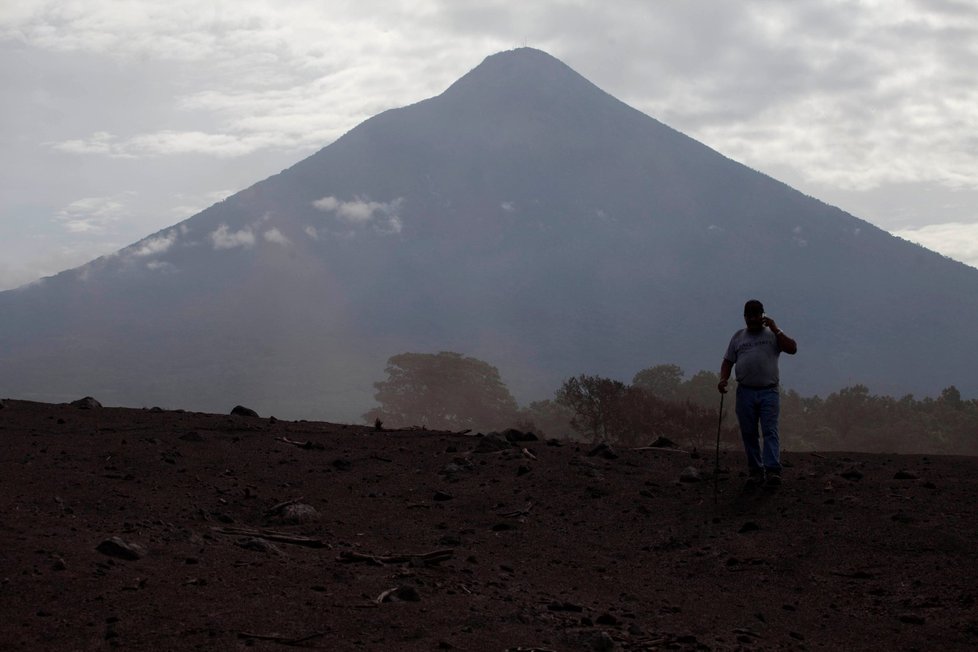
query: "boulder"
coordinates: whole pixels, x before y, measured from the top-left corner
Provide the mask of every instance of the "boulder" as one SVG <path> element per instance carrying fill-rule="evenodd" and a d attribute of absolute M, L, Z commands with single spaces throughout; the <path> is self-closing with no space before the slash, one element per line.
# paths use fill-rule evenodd
<path fill-rule="evenodd" d="M 258 413 L 251 409 L 240 405 L 236 405 L 230 412 L 231 415 L 249 417 L 259 417 Z"/>
<path fill-rule="evenodd" d="M 70 402 L 70 406 L 80 409 L 93 409 L 102 408 L 102 405 L 97 400 L 90 396 Z"/>

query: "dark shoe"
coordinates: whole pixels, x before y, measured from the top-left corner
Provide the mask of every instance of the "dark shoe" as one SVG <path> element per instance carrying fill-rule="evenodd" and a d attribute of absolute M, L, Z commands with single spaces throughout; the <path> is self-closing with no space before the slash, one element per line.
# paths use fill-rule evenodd
<path fill-rule="evenodd" d="M 774 472 L 769 472 L 766 477 L 764 488 L 775 489 L 779 488 L 782 484 L 782 479 L 780 473 Z"/>
<path fill-rule="evenodd" d="M 764 481 L 764 472 L 760 470 L 751 470 L 749 473 L 748 478 L 743 487 L 744 491 L 751 491 L 763 485 Z"/>

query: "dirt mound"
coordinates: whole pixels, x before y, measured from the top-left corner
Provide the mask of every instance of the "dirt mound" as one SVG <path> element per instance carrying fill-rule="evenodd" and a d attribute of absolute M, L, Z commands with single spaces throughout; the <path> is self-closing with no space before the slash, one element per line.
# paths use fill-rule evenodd
<path fill-rule="evenodd" d="M 741 494 L 740 451 L 723 452 L 720 476 L 714 476 L 714 459 L 674 450 L 615 448 L 615 456 L 589 455 L 594 447 L 554 441 L 526 441 L 476 453 L 485 437 L 419 431 L 375 432 L 373 427 L 284 421 L 171 411 L 106 408 L 94 410 L 7 400 L 0 416 L 3 469 L 0 499 L 0 649 L 283 649 L 283 645 L 338 650 L 445 650 L 977 649 L 978 516 L 973 507 L 978 478 L 975 458 L 785 453 L 785 484 L 778 490 Z M 701 481 L 682 482 L 692 468 Z"/>

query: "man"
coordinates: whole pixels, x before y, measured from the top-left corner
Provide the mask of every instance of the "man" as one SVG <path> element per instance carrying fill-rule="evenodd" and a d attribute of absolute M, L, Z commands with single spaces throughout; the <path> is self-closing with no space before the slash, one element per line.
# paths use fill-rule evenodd
<path fill-rule="evenodd" d="M 781 484 L 780 446 L 778 428 L 780 401 L 778 360 L 782 352 L 794 355 L 797 351 L 797 343 L 778 327 L 774 320 L 765 315 L 762 303 L 753 299 L 746 302 L 744 309 L 745 328 L 735 333 L 731 339 L 722 362 L 718 387 L 720 393 L 725 394 L 731 372 L 735 367 L 737 383 L 736 411 L 747 458 L 749 476 L 747 489 L 763 484 L 774 489 Z M 763 434 L 763 449 L 758 440 Z"/>

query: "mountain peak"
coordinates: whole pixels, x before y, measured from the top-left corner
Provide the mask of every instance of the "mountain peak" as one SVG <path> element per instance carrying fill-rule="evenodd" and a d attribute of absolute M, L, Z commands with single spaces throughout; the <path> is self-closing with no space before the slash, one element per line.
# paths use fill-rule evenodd
<path fill-rule="evenodd" d="M 504 96 L 521 93 L 540 93 L 565 95 L 598 90 L 596 86 L 558 59 L 543 51 L 527 47 L 522 47 L 489 55 L 480 64 L 445 90 L 444 96 L 468 96 L 473 93 L 484 94 L 497 94 L 502 92 Z"/>

